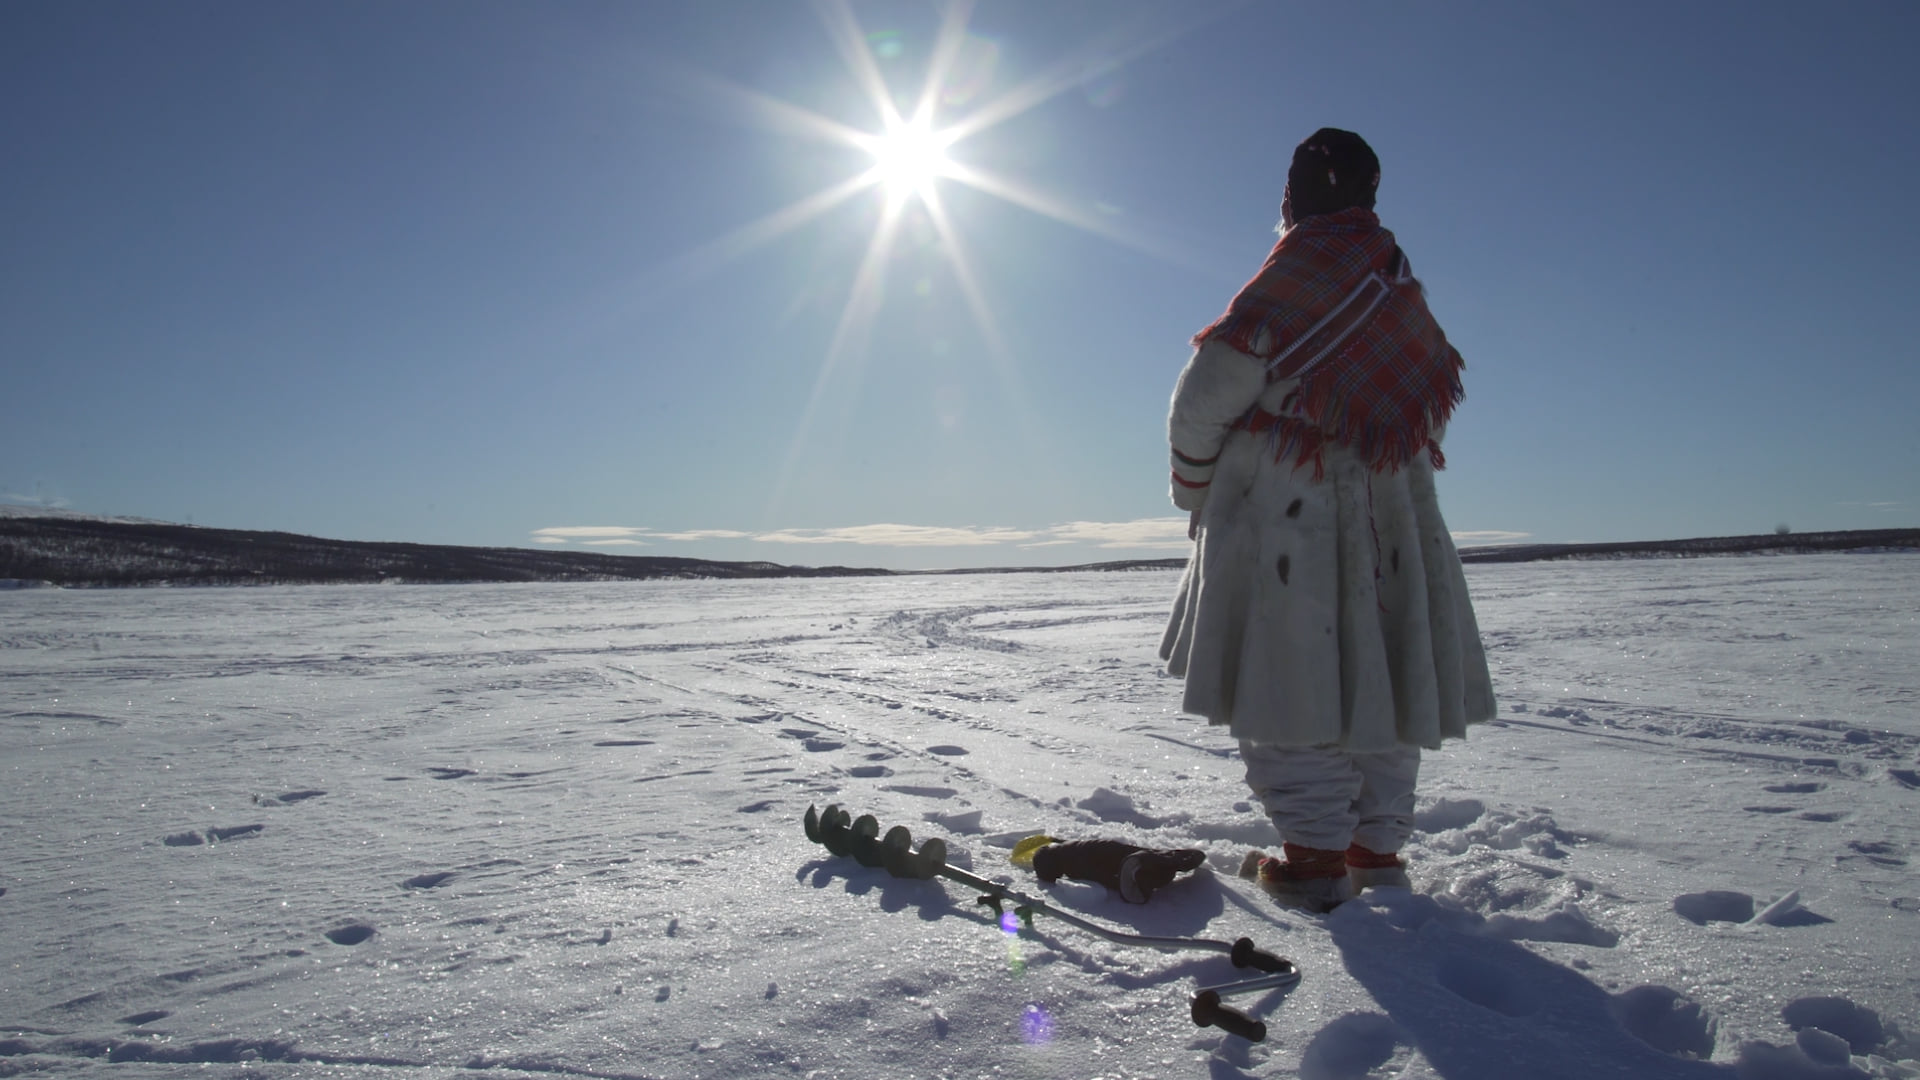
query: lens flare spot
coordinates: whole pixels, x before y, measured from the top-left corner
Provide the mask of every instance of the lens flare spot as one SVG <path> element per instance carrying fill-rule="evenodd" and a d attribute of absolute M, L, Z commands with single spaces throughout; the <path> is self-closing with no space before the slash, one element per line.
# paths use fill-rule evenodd
<path fill-rule="evenodd" d="M 894 30 L 874 31 L 866 35 L 868 46 L 876 57 L 885 60 L 898 59 L 904 53 L 904 40 L 900 31 Z"/>
<path fill-rule="evenodd" d="M 988 90 L 1000 57 L 1000 48 L 996 40 L 968 33 L 958 48 L 941 90 L 940 99 L 943 104 L 950 107 L 966 106 Z"/>
<path fill-rule="evenodd" d="M 1017 935 L 1021 928 L 1020 920 L 1014 912 L 1008 911 L 1000 915 L 999 924 L 1002 930 L 1010 935 Z"/>
<path fill-rule="evenodd" d="M 1029 1045 L 1043 1045 L 1052 1041 L 1054 1030 L 1053 1020 L 1045 1008 L 1038 1003 L 1029 1003 L 1023 1011 L 1021 1018 L 1022 1039 Z"/>

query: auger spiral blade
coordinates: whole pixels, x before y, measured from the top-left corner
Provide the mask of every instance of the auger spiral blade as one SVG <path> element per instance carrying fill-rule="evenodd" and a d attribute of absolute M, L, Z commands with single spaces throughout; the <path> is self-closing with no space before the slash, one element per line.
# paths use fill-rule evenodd
<path fill-rule="evenodd" d="M 879 823 L 873 815 L 862 815 L 856 819 L 837 804 L 830 804 L 823 810 L 810 806 L 802 822 L 808 839 L 824 846 L 835 855 L 851 856 L 864 866 L 885 868 L 891 876 L 925 880 L 937 876 L 943 868 L 947 854 L 945 842 L 938 837 L 927 840 L 919 852 L 912 851 L 912 833 L 904 826 L 895 826 L 881 836 Z"/>

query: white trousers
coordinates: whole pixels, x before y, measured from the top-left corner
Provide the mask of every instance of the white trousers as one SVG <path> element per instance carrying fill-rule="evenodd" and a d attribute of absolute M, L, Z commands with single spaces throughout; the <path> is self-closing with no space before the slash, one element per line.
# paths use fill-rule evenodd
<path fill-rule="evenodd" d="M 1319 849 L 1343 850 L 1355 843 L 1378 853 L 1397 853 L 1411 836 L 1420 753 L 1419 747 L 1406 745 L 1379 753 L 1353 753 L 1336 746 L 1290 747 L 1240 741 L 1248 786 L 1272 819 L 1284 842 Z"/>

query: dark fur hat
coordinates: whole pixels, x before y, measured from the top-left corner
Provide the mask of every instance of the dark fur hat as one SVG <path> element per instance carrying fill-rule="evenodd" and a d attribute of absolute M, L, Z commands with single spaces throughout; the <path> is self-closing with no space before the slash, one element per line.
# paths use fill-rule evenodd
<path fill-rule="evenodd" d="M 1322 128 L 1296 146 L 1288 174 L 1288 193 L 1294 219 L 1330 213 L 1353 207 L 1373 208 L 1380 177 L 1380 166 L 1377 156 L 1365 141 L 1356 133 L 1332 128 Z"/>

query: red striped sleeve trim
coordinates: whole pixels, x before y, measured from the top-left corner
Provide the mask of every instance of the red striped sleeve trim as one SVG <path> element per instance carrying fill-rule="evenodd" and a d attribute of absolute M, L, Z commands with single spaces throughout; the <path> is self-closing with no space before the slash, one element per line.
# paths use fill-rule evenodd
<path fill-rule="evenodd" d="M 1196 482 L 1187 480 L 1179 475 L 1177 471 L 1171 474 L 1174 483 L 1189 489 L 1200 489 L 1210 487 L 1210 481 L 1202 481 Z"/>
<path fill-rule="evenodd" d="M 1172 448 L 1172 453 L 1181 463 L 1191 467 L 1205 467 L 1213 465 L 1217 462 L 1219 455 L 1218 453 L 1211 457 L 1204 459 L 1192 458 L 1176 448 Z"/>

